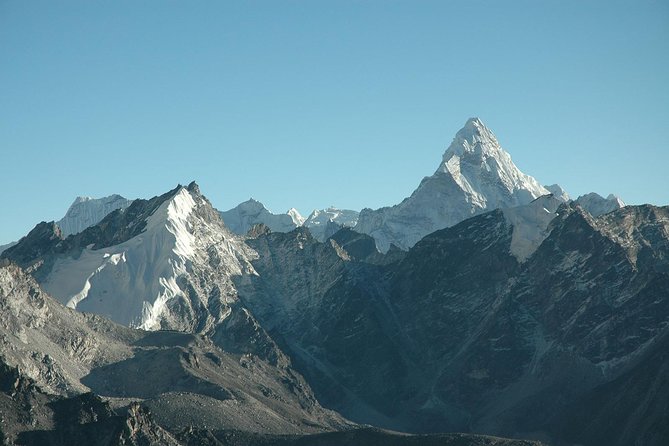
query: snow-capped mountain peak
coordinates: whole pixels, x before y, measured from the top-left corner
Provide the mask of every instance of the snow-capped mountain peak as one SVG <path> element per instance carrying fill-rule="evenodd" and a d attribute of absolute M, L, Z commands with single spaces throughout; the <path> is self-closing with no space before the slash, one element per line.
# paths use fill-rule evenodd
<path fill-rule="evenodd" d="M 516 167 L 508 153 L 502 149 L 494 134 L 477 118 L 470 118 L 462 129 L 458 131 L 453 141 L 443 156 L 442 163 L 436 173 L 446 173 L 452 176 L 462 189 L 470 192 L 476 198 L 488 198 L 486 193 L 484 197 L 480 197 L 480 192 L 487 192 L 485 181 L 496 180 L 497 186 L 502 186 L 510 193 L 518 193 L 522 191 L 527 191 L 532 195 L 532 199 L 547 194 L 548 190 L 542 186 L 532 177 L 524 174 Z"/>
<path fill-rule="evenodd" d="M 97 199 L 86 196 L 78 196 L 74 201 L 62 219 L 57 222 L 63 233 L 63 237 L 81 232 L 88 227 L 98 223 L 107 215 L 115 210 L 128 207 L 133 201 L 116 194 Z"/>
<path fill-rule="evenodd" d="M 569 202 L 571 200 L 569 194 L 558 184 L 554 184 L 552 185 L 544 186 L 555 198 L 565 203 Z"/>
<path fill-rule="evenodd" d="M 457 132 L 453 141 L 442 157 L 445 164 L 452 156 L 463 156 L 466 154 L 476 154 L 480 156 L 493 156 L 499 152 L 501 148 L 495 136 L 483 123 L 479 118 L 470 118 L 466 123 L 464 127 Z"/>
<path fill-rule="evenodd" d="M 250 199 L 227 211 L 219 212 L 222 218 L 228 228 L 235 233 L 240 234 L 245 234 L 256 224 L 261 223 L 265 225 L 273 232 L 288 232 L 303 224 L 304 219 L 295 208 L 291 208 L 286 214 L 275 214 L 270 211 L 260 202 L 250 197 Z"/>
<path fill-rule="evenodd" d="M 318 240 L 324 241 L 342 227 L 354 227 L 357 223 L 359 213 L 355 210 L 341 209 L 331 206 L 325 209 L 317 209 L 313 211 L 302 225 L 310 229 L 311 234 Z"/>
<path fill-rule="evenodd" d="M 292 208 L 287 211 L 287 213 L 291 218 L 297 227 L 298 226 L 302 226 L 304 223 L 306 219 L 301 215 L 297 209 L 293 208 Z"/>
<path fill-rule="evenodd" d="M 526 204 L 539 197 L 550 193 L 536 179 L 521 172 L 513 162 L 510 155 L 501 147 L 494 134 L 477 118 L 470 118 L 456 135 L 446 151 L 438 168 L 432 176 L 424 178 L 412 195 L 397 205 L 376 210 L 363 209 L 355 229 L 374 237 L 380 250 L 385 252 L 392 243 L 406 250 L 429 233 L 458 223 L 476 214 L 497 208 L 507 208 Z"/>
<path fill-rule="evenodd" d="M 605 198 L 594 192 L 592 192 L 578 197 L 575 202 L 590 213 L 594 218 L 608 213 L 626 206 L 626 205 L 620 198 L 613 194 L 610 194 Z"/>
<path fill-rule="evenodd" d="M 37 243 L 44 257 L 51 260 L 38 265 L 45 289 L 64 304 L 81 311 L 100 314 L 122 324 L 151 330 L 166 327 L 185 330 L 192 329 L 195 324 L 202 328 L 226 317 L 226 303 L 235 296 L 231 277 L 254 271 L 248 260 L 254 256 L 253 251 L 227 229 L 220 217 L 194 183 L 186 187 L 180 186 L 167 193 L 149 200 L 135 200 L 130 207 L 109 215 L 98 224 L 66 239 L 55 235 L 34 236 L 35 241 L 23 240 L 20 244 L 31 246 Z"/>

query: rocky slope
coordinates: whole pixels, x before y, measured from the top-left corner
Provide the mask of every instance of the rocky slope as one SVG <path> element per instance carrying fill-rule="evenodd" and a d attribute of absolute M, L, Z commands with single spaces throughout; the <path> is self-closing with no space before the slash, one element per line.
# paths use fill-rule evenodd
<path fill-rule="evenodd" d="M 451 226 L 479 213 L 498 208 L 507 208 L 529 203 L 534 199 L 550 192 L 533 178 L 521 172 L 512 161 L 510 155 L 501 148 L 493 133 L 477 118 L 471 118 L 457 134 L 443 156 L 440 166 L 432 176 L 424 178 L 416 190 L 407 198 L 397 205 L 376 210 L 362 209 L 355 230 L 375 237 L 379 250 L 386 252 L 392 244 L 407 250 L 424 236 L 436 230 Z"/>
<path fill-rule="evenodd" d="M 0 254 L 7 249 L 15 245 L 18 242 L 11 242 L 9 243 L 4 245 L 0 245 Z"/>
<path fill-rule="evenodd" d="M 8 366 L 0 359 L 0 437 L 1 444 L 66 446 L 75 445 L 101 445 L 114 446 L 129 445 L 136 446 L 161 445 L 176 446 L 180 444 L 172 435 L 153 421 L 149 412 L 138 404 L 130 404 L 127 409 L 116 412 L 106 403 L 91 393 L 87 393 L 71 397 L 64 397 L 45 393 L 31 380 L 22 375 L 18 369 Z"/>
<path fill-rule="evenodd" d="M 629 206 L 595 219 L 579 206 L 564 204 L 550 197 L 543 197 L 523 207 L 483 214 L 425 237 L 405 255 L 386 262 L 358 261 L 332 239 L 321 245 L 298 232 L 262 236 L 251 243 L 260 255 L 253 263 L 259 274 L 248 288 L 240 288 L 240 297 L 292 357 L 321 400 L 353 420 L 408 431 L 472 431 L 507 436 L 526 436 L 587 444 L 609 444 L 613 437 L 602 424 L 609 417 L 635 412 L 639 417 L 620 423 L 618 445 L 636 437 L 648 439 L 648 444 L 664 444 L 667 432 L 656 429 L 666 418 L 659 377 L 666 366 L 665 356 L 658 356 L 669 325 L 669 302 L 664 298 L 669 287 L 669 208 Z M 580 403 L 603 400 L 603 404 L 587 404 L 590 423 L 567 416 Z M 303 288 L 286 278 L 297 277 Z M 624 389 L 634 382 L 634 391 Z"/>
<path fill-rule="evenodd" d="M 64 307 L 42 291 L 37 283 L 16 266 L 10 264 L 0 268 L 0 356 L 5 366 L 16 369 L 21 379 L 29 380 L 41 393 L 60 397 L 74 396 L 90 391 L 110 400 L 114 406 L 124 407 L 131 401 L 142 401 L 161 425 L 174 431 L 192 426 L 211 429 L 235 429 L 264 433 L 309 433 L 345 427 L 351 425 L 336 414 L 320 407 L 307 384 L 288 365 L 279 366 L 254 354 L 221 350 L 208 337 L 173 331 L 150 332 L 123 327 L 99 316 L 80 313 Z"/>
<path fill-rule="evenodd" d="M 241 432 L 219 431 L 188 431 L 185 440 L 188 446 L 210 445 L 215 446 L 229 446 L 233 445 L 246 446 L 356 446 L 360 445 L 373 446 L 541 446 L 540 442 L 523 440 L 513 440 L 479 435 L 455 434 L 411 435 L 371 428 L 362 428 L 360 429 L 302 436 L 277 436 L 250 434 Z"/>
<path fill-rule="evenodd" d="M 215 347 L 210 340 L 186 333 L 164 331 L 148 332 L 119 326 L 98 316 L 82 314 L 66 308 L 45 294 L 33 279 L 12 263 L 4 262 L 0 269 L 0 314 L 2 343 L 0 347 L 0 441 L 4 444 L 29 445 L 196 445 L 207 444 L 238 446 L 255 444 L 276 445 L 317 444 L 386 444 L 405 445 L 422 444 L 485 445 L 528 445 L 536 443 L 462 434 L 425 436 L 413 436 L 357 427 L 319 406 L 306 388 L 257 357 L 249 354 L 232 354 Z M 330 430 L 332 435 L 317 435 Z"/>

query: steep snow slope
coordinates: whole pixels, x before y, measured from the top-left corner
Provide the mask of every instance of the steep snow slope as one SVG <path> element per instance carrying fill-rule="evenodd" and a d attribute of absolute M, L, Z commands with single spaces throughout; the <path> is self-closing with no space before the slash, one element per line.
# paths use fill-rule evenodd
<path fill-rule="evenodd" d="M 297 209 L 293 208 L 292 208 L 287 211 L 287 213 L 291 218 L 296 227 L 301 226 L 303 225 L 306 219 L 301 215 Z"/>
<path fill-rule="evenodd" d="M 183 294 L 176 283 L 177 276 L 186 273 L 186 262 L 192 262 L 194 255 L 194 239 L 188 228 L 188 218 L 195 204 L 189 192 L 183 187 L 173 198 L 163 203 L 147 221 L 146 229 L 143 234 L 118 245 L 99 250 L 85 248 L 78 258 L 67 257 L 58 259 L 43 285 L 44 289 L 71 308 L 104 315 L 121 324 L 149 329 L 158 328 L 158 321 L 167 301 Z"/>
<path fill-rule="evenodd" d="M 618 197 L 612 194 L 605 198 L 596 193 L 592 192 L 579 197 L 574 201 L 590 213 L 593 217 L 597 217 L 621 208 L 625 206 L 625 203 Z"/>
<path fill-rule="evenodd" d="M 221 216 L 227 227 L 236 234 L 246 234 L 253 225 L 261 223 L 267 226 L 274 232 L 288 232 L 303 224 L 304 219 L 296 209 L 292 208 L 285 214 L 274 214 L 265 208 L 261 202 L 253 199 L 250 199 L 227 211 L 221 212 Z"/>
<path fill-rule="evenodd" d="M 47 224 L 41 224 L 19 243 L 3 254 L 25 266 L 32 267 L 46 291 L 71 308 L 103 315 L 124 325 L 149 329 L 168 328 L 192 331 L 205 331 L 230 315 L 229 305 L 235 301 L 235 290 L 231 277 L 245 272 L 254 273 L 247 260 L 255 255 L 243 242 L 227 230 L 217 213 L 193 183 L 187 188 L 181 186 L 168 193 L 150 200 L 136 200 L 128 209 L 114 212 L 98 224 L 65 239 Z"/>
<path fill-rule="evenodd" d="M 97 199 L 89 197 L 77 197 L 62 219 L 57 222 L 62 231 L 64 236 L 78 233 L 90 226 L 96 224 L 104 218 L 108 214 L 115 210 L 128 207 L 133 202 L 119 195 L 113 195 Z"/>
<path fill-rule="evenodd" d="M 538 198 L 530 203 L 526 205 L 503 209 L 502 211 L 506 219 L 513 227 L 512 238 L 510 248 L 511 253 L 520 261 L 526 260 L 539 246 L 549 234 L 548 228 L 551 221 L 558 215 L 556 213 L 563 201 L 551 195 L 547 195 Z"/>
<path fill-rule="evenodd" d="M 405 250 L 412 246 L 424 236 L 436 230 L 453 225 L 469 217 L 491 209 L 511 207 L 529 203 L 534 199 L 550 192 L 533 178 L 521 172 L 512 161 L 510 155 L 502 149 L 492 132 L 477 118 L 471 118 L 459 132 L 444 154 L 440 166 L 432 176 L 424 178 L 412 195 L 397 205 L 376 210 L 362 209 L 355 230 L 374 236 L 381 251 L 387 251 L 392 243 Z"/>

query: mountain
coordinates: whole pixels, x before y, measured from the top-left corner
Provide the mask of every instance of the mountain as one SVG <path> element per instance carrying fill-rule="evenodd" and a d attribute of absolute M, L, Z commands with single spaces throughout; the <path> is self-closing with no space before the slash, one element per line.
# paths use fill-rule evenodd
<path fill-rule="evenodd" d="M 96 224 L 112 211 L 128 207 L 133 201 L 116 194 L 113 195 L 97 199 L 89 197 L 77 197 L 64 216 L 57 224 L 61 229 L 64 236 L 78 233 L 92 225 Z"/>
<path fill-rule="evenodd" d="M 206 337 L 175 331 L 149 332 L 120 326 L 100 316 L 80 313 L 63 306 L 45 293 L 33 278 L 11 263 L 3 261 L 0 269 L 0 440 L 5 444 L 46 445 L 174 445 L 225 444 L 231 446 L 262 444 L 275 446 L 305 444 L 369 444 L 373 442 L 398 445 L 433 444 L 474 446 L 494 444 L 514 446 L 539 444 L 535 442 L 496 439 L 483 436 L 462 434 L 415 436 L 356 426 L 318 404 L 305 383 L 252 354 L 231 353 L 217 347 Z"/>
<path fill-rule="evenodd" d="M 297 209 L 293 208 L 292 208 L 287 211 L 287 213 L 291 218 L 296 227 L 302 226 L 305 223 L 306 219 L 301 215 Z"/>
<path fill-rule="evenodd" d="M 237 235 L 193 182 L 149 199 L 137 199 L 76 234 L 66 235 L 55 222 L 40 222 L 28 235 L 0 254 L 0 412 L 0 439 L 8 443 L 66 444 L 65 438 L 83 438 L 85 444 L 458 444 L 531 444 L 469 434 L 437 434 L 448 431 L 543 440 L 550 444 L 616 445 L 669 443 L 666 426 L 669 317 L 669 207 L 625 206 L 614 197 L 571 200 L 557 184 L 546 188 L 518 171 L 481 121 L 472 118 L 458 134 L 436 173 L 424 180 L 414 194 L 395 207 L 372 211 L 381 230 L 360 233 L 355 214 L 332 209 L 313 213 L 301 226 L 295 212 L 284 231 L 271 231 L 262 207 L 236 214 L 248 229 Z M 462 219 L 434 230 L 428 229 L 455 216 Z"/>
<path fill-rule="evenodd" d="M 97 223 L 114 210 L 124 208 L 130 205 L 132 201 L 115 194 L 110 196 L 97 199 L 89 197 L 77 197 L 66 213 L 64 217 L 56 223 L 59 227 L 63 236 L 79 233 L 88 227 Z M 18 243 L 15 241 L 4 245 L 0 245 L 0 253 Z"/>
<path fill-rule="evenodd" d="M 569 194 L 558 184 L 552 184 L 554 185 L 545 186 L 545 187 L 554 197 L 563 202 L 568 202 L 571 200 Z"/>
<path fill-rule="evenodd" d="M 383 261 L 373 260 L 363 239 L 352 245 L 362 254 L 353 255 L 343 247 L 348 236 L 335 236 L 322 244 L 299 230 L 286 234 L 267 234 L 249 242 L 259 255 L 252 262 L 258 275 L 239 288 L 240 298 L 281 345 L 313 388 L 319 401 L 355 421 L 410 432 L 469 431 L 503 436 L 541 438 L 557 443 L 566 441 L 579 444 L 628 444 L 641 437 L 645 444 L 666 444 L 668 431 L 659 427 L 667 420 L 662 375 L 668 365 L 663 347 L 669 334 L 669 301 L 664 298 L 669 287 L 669 207 L 628 206 L 594 219 L 579 206 L 562 202 L 552 196 L 543 196 L 525 205 L 484 213 L 426 236 L 405 254 Z M 620 421 L 612 427 L 608 422 L 610 416 Z"/>
<path fill-rule="evenodd" d="M 354 227 L 357 221 L 358 212 L 351 210 L 343 210 L 332 207 L 320 210 L 315 210 L 305 219 L 295 208 L 291 208 L 286 214 L 274 214 L 265 208 L 263 204 L 256 200 L 250 199 L 227 211 L 220 213 L 227 228 L 238 235 L 245 235 L 255 225 L 260 224 L 264 225 L 273 232 L 289 232 L 300 226 L 307 227 L 318 240 L 323 241 L 343 227 Z"/>
<path fill-rule="evenodd" d="M 310 214 L 303 224 L 303 226 L 307 227 L 317 240 L 324 241 L 333 234 L 343 227 L 354 227 L 358 220 L 359 212 L 352 210 L 339 209 L 334 207 L 330 207 L 325 209 L 315 210 Z"/>
<path fill-rule="evenodd" d="M 354 230 L 368 234 L 375 238 L 380 249 L 385 252 L 393 244 L 403 249 L 408 249 L 424 236 L 436 230 L 451 226 L 479 213 L 498 208 L 507 208 L 529 203 L 533 199 L 551 193 L 533 178 L 521 172 L 512 161 L 510 155 L 502 149 L 493 133 L 477 118 L 470 118 L 458 133 L 443 156 L 440 166 L 432 176 L 424 178 L 416 190 L 407 198 L 397 205 L 374 210 L 363 209 Z"/>
<path fill-rule="evenodd" d="M 188 188 L 181 186 L 152 200 L 136 200 L 127 208 L 114 211 L 97 224 L 65 239 L 56 226 L 45 223 L 40 224 L 17 244 L 2 254 L 23 266 L 31 268 L 45 290 L 65 305 L 84 311 L 103 315 L 120 324 L 148 329 L 167 328 L 194 331 L 206 330 L 225 317 L 234 298 L 234 288 L 229 277 L 251 267 L 247 259 L 254 255 L 239 238 L 226 229 L 218 214 L 193 182 Z M 212 279 L 208 283 L 195 277 L 201 274 Z"/>
<path fill-rule="evenodd" d="M 592 216 L 596 217 L 624 207 L 625 203 L 618 197 L 612 194 L 605 198 L 596 193 L 592 192 L 578 197 L 575 202 L 589 212 Z"/>
<path fill-rule="evenodd" d="M 234 208 L 220 213 L 227 228 L 237 234 L 246 234 L 253 225 L 258 224 L 264 224 L 271 230 L 275 232 L 288 232 L 303 224 L 305 220 L 296 209 L 292 208 L 285 214 L 274 214 L 267 210 L 262 203 L 253 199 L 249 199 L 248 201 L 241 203 Z"/>
<path fill-rule="evenodd" d="M 304 397 L 308 404 L 315 404 L 306 384 L 293 370 L 289 359 L 238 299 L 233 278 L 256 274 L 248 260 L 257 255 L 244 243 L 244 239 L 227 230 L 218 213 L 201 193 L 195 182 L 186 187 L 180 186 L 160 196 L 147 200 L 136 200 L 127 208 L 114 211 L 97 224 L 64 239 L 56 223 L 41 223 L 16 245 L 2 253 L 1 257 L 12 260 L 29 271 L 46 291 L 64 305 L 77 310 L 102 315 L 122 325 L 150 330 L 167 329 L 206 336 L 215 345 L 227 352 L 252 355 L 275 369 L 273 373 L 294 389 L 307 389 Z"/>

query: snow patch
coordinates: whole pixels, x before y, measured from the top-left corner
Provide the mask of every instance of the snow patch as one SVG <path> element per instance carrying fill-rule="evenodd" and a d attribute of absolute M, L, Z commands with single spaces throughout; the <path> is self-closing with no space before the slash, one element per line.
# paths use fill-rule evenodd
<path fill-rule="evenodd" d="M 549 234 L 547 229 L 551 221 L 557 216 L 556 211 L 562 202 L 552 195 L 548 195 L 539 198 L 527 205 L 506 209 L 502 211 L 507 221 L 512 225 L 513 229 L 510 251 L 521 263 L 532 255 Z"/>

